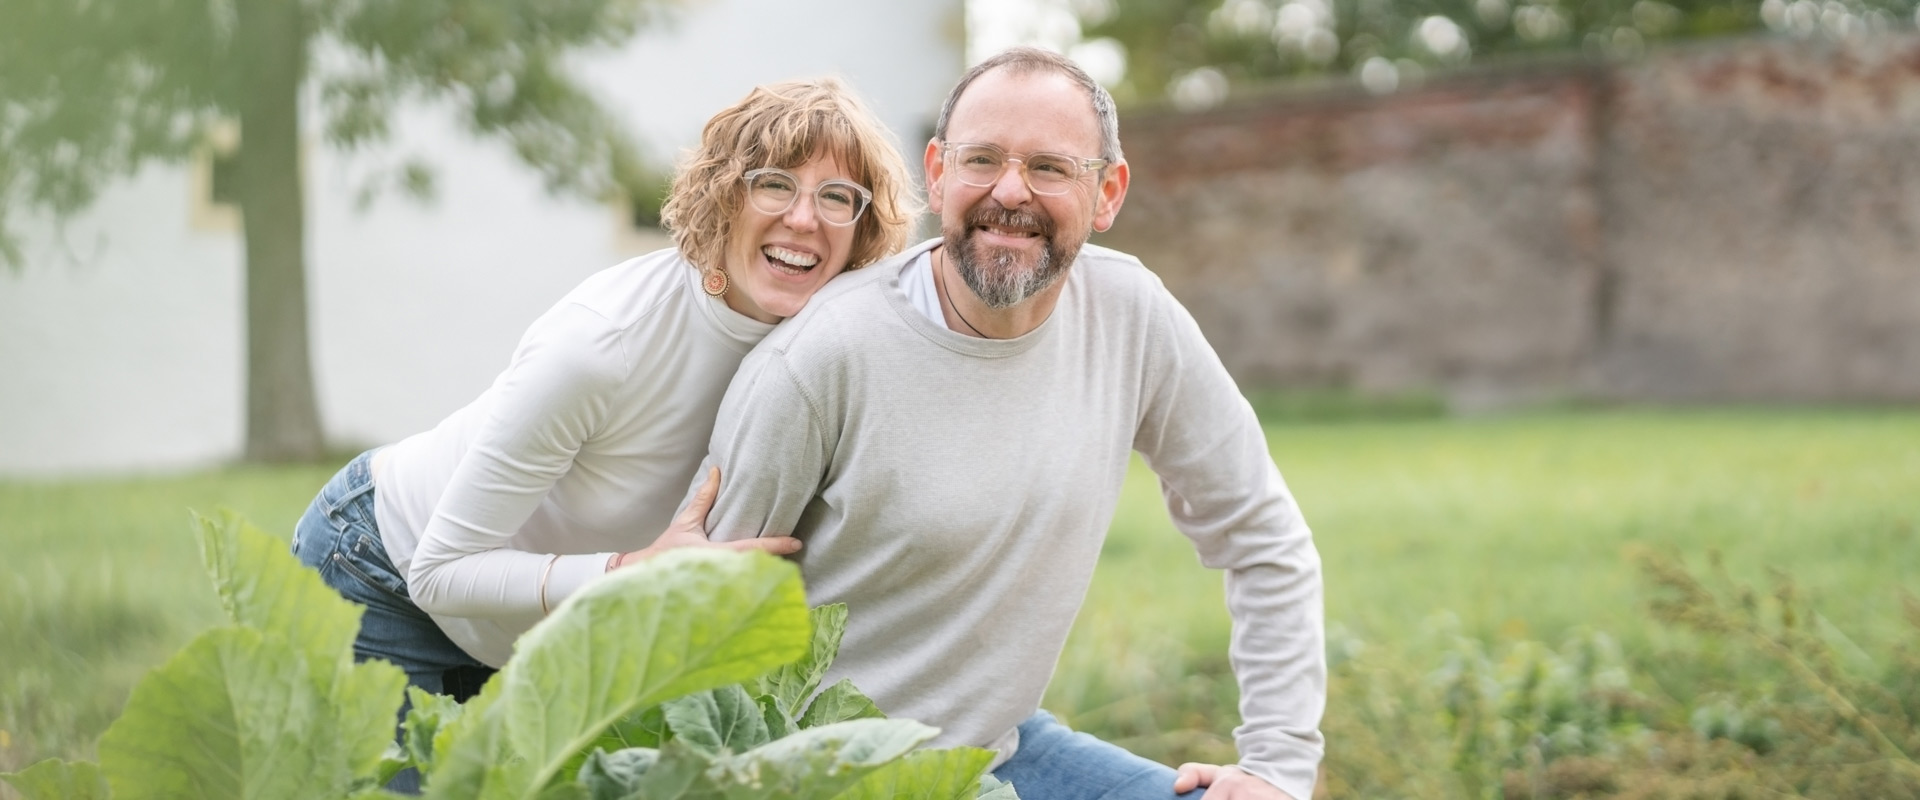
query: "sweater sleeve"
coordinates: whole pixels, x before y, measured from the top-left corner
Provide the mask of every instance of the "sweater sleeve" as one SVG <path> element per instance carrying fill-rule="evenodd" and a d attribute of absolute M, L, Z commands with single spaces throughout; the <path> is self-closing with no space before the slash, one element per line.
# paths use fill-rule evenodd
<path fill-rule="evenodd" d="M 1300 800 L 1311 797 L 1324 746 L 1318 726 L 1325 705 L 1326 673 L 1320 562 L 1307 525 L 1271 458 L 1264 433 L 1250 407 L 1189 314 L 1167 294 L 1149 343 L 1148 380 L 1135 446 L 1159 478 L 1173 522 L 1194 543 L 1205 566 L 1225 570 L 1226 598 L 1233 625 L 1229 656 L 1241 690 L 1241 724 L 1234 732 L 1243 768 Z"/>
<path fill-rule="evenodd" d="M 784 353 L 763 346 L 748 356 L 733 379 L 719 410 L 707 460 L 696 477 L 696 488 L 711 465 L 720 468 L 721 490 L 707 517 L 708 536 L 715 541 L 792 535 L 803 512 L 821 487 L 827 456 L 818 404 L 795 377 Z"/>
<path fill-rule="evenodd" d="M 603 573 L 610 553 L 555 556 L 512 549 L 507 546 L 602 425 L 626 370 L 616 330 L 601 317 L 579 306 L 564 305 L 537 321 L 521 342 L 509 366 L 490 391 L 495 395 L 488 417 L 456 467 L 421 536 L 409 568 L 408 587 L 412 598 L 421 608 L 436 615 L 466 617 L 538 616 L 542 610 L 541 583 L 546 582 L 546 604 L 550 609 L 592 577 Z"/>

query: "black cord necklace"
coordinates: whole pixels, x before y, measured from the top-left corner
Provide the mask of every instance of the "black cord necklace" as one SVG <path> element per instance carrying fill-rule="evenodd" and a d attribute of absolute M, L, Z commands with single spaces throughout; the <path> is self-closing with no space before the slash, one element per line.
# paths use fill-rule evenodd
<path fill-rule="evenodd" d="M 944 262 L 944 255 L 942 252 L 939 256 L 941 263 L 934 264 L 935 275 L 942 296 L 957 318 L 978 336 L 984 339 L 992 339 L 969 322 L 961 313 L 944 284 L 944 270 L 940 268 Z"/>

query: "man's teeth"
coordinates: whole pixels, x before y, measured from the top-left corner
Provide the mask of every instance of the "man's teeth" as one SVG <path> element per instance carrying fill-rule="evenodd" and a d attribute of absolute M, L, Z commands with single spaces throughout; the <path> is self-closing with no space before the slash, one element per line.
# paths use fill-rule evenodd
<path fill-rule="evenodd" d="M 762 249 L 763 254 L 776 266 L 800 272 L 808 271 L 818 263 L 819 259 L 816 255 L 802 253 L 775 246 L 767 246 Z"/>
<path fill-rule="evenodd" d="M 1025 230 L 1008 229 L 989 225 L 981 227 L 994 234 L 1013 237 L 1025 237 L 1038 235 L 1034 232 Z"/>

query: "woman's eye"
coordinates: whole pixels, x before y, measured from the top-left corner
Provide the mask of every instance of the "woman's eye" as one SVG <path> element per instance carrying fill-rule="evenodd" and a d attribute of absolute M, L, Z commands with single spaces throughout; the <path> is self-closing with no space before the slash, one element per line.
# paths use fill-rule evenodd
<path fill-rule="evenodd" d="M 827 190 L 822 192 L 820 196 L 823 202 L 841 206 L 852 206 L 853 200 L 850 194 L 842 190 Z"/>

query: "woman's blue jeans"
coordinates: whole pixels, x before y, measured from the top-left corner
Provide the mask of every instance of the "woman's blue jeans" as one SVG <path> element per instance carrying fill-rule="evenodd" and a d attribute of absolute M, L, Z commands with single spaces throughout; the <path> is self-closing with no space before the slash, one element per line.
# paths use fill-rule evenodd
<path fill-rule="evenodd" d="M 1012 784 L 1018 795 L 1027 800 L 1198 800 L 1205 792 L 1204 788 L 1177 795 L 1172 790 L 1177 774 L 1173 768 L 1139 756 L 1089 734 L 1072 731 L 1047 712 L 1038 711 L 1019 726 L 1020 742 L 1014 756 L 994 770 L 995 778 Z"/>
<path fill-rule="evenodd" d="M 292 550 L 302 563 L 319 571 L 323 581 L 347 599 L 366 607 L 354 646 L 355 661 L 381 659 L 396 664 L 407 674 L 408 684 L 432 693 L 449 695 L 462 702 L 476 694 L 495 671 L 468 655 L 449 639 L 434 621 L 410 599 L 405 579 L 392 564 L 386 552 L 375 520 L 370 451 L 353 459 L 325 485 L 296 525 Z M 410 769 L 387 788 L 412 793 L 418 791 L 418 778 Z"/>

